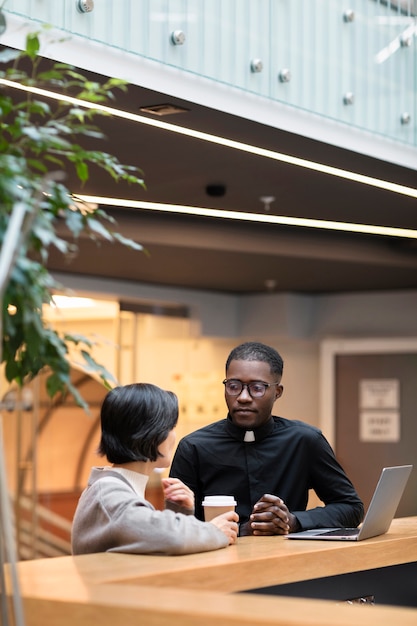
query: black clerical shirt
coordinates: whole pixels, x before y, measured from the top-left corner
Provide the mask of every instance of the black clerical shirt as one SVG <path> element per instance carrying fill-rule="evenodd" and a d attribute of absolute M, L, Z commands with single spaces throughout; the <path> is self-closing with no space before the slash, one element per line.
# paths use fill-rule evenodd
<path fill-rule="evenodd" d="M 273 416 L 267 423 L 253 431 L 255 440 L 251 442 L 244 441 L 246 431 L 234 425 L 229 417 L 202 428 L 186 436 L 180 441 L 171 466 L 170 476 L 180 478 L 195 493 L 196 515 L 199 519 L 204 519 L 201 503 L 205 495 L 233 495 L 237 501 L 237 510 L 240 524 L 247 522 L 255 504 L 263 494 L 269 493 L 281 497 L 290 511 L 296 516 L 302 529 L 343 526 L 356 527 L 362 520 L 364 511 L 362 503 L 351 482 L 338 462 L 331 447 L 319 429 L 302 422 Z M 324 505 L 306 511 L 310 489 L 314 490 Z"/>

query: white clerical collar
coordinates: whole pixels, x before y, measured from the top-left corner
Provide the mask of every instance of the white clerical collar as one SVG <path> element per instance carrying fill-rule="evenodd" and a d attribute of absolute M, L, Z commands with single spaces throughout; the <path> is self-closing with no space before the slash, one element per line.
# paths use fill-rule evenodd
<path fill-rule="evenodd" d="M 255 440 L 255 436 L 253 431 L 251 430 L 245 431 L 244 442 L 254 442 Z"/>

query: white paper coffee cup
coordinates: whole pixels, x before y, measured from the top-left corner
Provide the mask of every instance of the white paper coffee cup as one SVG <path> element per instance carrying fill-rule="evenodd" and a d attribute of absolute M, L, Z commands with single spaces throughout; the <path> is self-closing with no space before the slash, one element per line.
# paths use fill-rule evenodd
<path fill-rule="evenodd" d="M 205 496 L 205 497 L 202 503 L 204 509 L 204 513 L 205 521 L 210 521 L 215 517 L 229 511 L 234 511 L 237 503 L 234 497 L 232 496 L 216 495 L 218 496 Z"/>

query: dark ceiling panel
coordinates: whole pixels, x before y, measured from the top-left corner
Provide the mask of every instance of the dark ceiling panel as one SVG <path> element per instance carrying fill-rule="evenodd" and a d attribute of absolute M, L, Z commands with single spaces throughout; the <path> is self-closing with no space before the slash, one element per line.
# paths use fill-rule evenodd
<path fill-rule="evenodd" d="M 208 219 L 154 214 L 138 210 L 121 210 L 116 208 L 109 210 L 115 216 L 123 233 L 148 247 L 149 257 L 118 246 L 110 248 L 104 242 L 98 250 L 91 242 L 81 239 L 79 255 L 71 260 L 63 259 L 53 250 L 48 264 L 51 270 L 164 285 L 238 293 L 256 293 L 268 291 L 265 281 L 274 281 L 274 290 L 311 293 L 417 288 L 417 247 L 414 241 L 362 235 L 348 235 L 330 231 L 260 225 Z M 191 205 L 257 213 L 266 212 L 260 196 L 275 196 L 267 214 L 384 225 L 417 229 L 417 203 L 415 199 L 258 156 L 112 117 L 96 118 L 107 139 L 90 145 L 118 156 L 123 163 L 137 165 L 143 169 L 146 189 L 116 184 L 107 176 L 92 169 L 90 179 L 82 188 L 71 170 L 67 171 L 67 183 L 72 192 L 183 205 Z M 293 134 L 139 87 L 130 85 L 128 92 L 117 96 L 115 106 L 138 113 L 141 106 L 167 103 L 184 107 L 189 111 L 168 117 L 164 121 L 198 130 L 412 187 L 417 187 L 417 171 Z M 223 184 L 226 192 L 221 196 L 209 196 L 206 189 L 209 184 Z"/>
<path fill-rule="evenodd" d="M 303 293 L 319 293 L 389 289 L 417 288 L 417 251 L 394 246 L 384 238 L 319 232 L 313 233 L 309 230 L 219 221 L 214 219 L 155 215 L 145 215 L 140 211 L 113 210 L 112 214 L 116 218 L 120 231 L 145 246 L 147 254 L 127 249 L 119 244 L 114 245 L 103 242 L 98 246 L 84 237 L 80 242 L 79 254 L 69 261 L 64 259 L 56 252 L 51 254 L 49 266 L 51 270 L 168 286 L 173 286 L 241 294 L 274 291 L 289 291 Z"/>

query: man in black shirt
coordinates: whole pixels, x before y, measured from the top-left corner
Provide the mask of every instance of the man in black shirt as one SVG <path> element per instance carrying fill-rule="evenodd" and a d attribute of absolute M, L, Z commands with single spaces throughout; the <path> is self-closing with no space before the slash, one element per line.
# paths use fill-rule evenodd
<path fill-rule="evenodd" d="M 237 510 L 240 520 L 240 535 L 274 535 L 321 527 L 356 527 L 363 519 L 364 507 L 354 487 L 337 460 L 331 447 L 319 429 L 305 423 L 271 415 L 274 403 L 283 393 L 281 382 L 283 367 L 282 358 L 274 348 L 258 342 L 246 342 L 233 349 L 226 362 L 225 397 L 228 410 L 227 418 L 204 427 L 186 436 L 180 441 L 171 466 L 170 476 L 179 478 L 195 493 L 195 516 L 204 519 L 201 503 L 205 495 L 233 495 L 237 501 Z M 324 504 L 306 511 L 309 489 L 313 489 Z"/>

